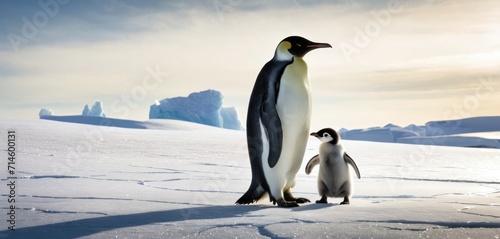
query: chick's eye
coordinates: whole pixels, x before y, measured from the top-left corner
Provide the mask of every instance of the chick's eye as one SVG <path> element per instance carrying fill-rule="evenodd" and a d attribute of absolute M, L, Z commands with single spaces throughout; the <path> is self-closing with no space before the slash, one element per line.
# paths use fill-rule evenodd
<path fill-rule="evenodd" d="M 324 132 L 323 137 L 327 138 L 331 136 L 327 133 L 325 133 Z"/>

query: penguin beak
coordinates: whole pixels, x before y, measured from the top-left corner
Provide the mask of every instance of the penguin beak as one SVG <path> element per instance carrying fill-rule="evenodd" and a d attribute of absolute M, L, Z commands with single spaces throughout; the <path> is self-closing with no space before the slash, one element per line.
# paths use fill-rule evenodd
<path fill-rule="evenodd" d="M 315 132 L 313 132 L 309 135 L 311 136 L 318 137 L 319 135 Z"/>
<path fill-rule="evenodd" d="M 313 50 L 321 48 L 332 48 L 332 46 L 330 44 L 326 43 L 322 43 L 310 42 L 302 48 L 303 53 L 301 54 L 297 54 L 297 56 L 303 56 L 307 53 Z"/>
<path fill-rule="evenodd" d="M 309 50 L 311 50 L 319 48 L 332 48 L 332 47 L 330 44 L 326 43 L 321 43 L 311 42 L 311 44 L 309 44 L 305 47 L 310 48 L 312 48 Z"/>

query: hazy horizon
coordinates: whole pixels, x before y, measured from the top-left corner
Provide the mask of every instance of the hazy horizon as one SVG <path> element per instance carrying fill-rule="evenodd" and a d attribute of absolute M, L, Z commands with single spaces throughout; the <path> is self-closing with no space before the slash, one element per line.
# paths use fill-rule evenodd
<path fill-rule="evenodd" d="M 255 79 L 262 66 L 272 58 L 276 45 L 288 35 L 300 35 L 314 41 L 331 43 L 333 49 L 317 49 L 304 57 L 309 66 L 309 76 L 312 89 L 313 110 L 311 130 L 322 127 L 345 128 L 362 128 L 392 123 L 403 126 L 431 121 L 481 116 L 500 115 L 497 105 L 499 101 L 500 37 L 500 1 L 379 1 L 367 3 L 363 1 L 255 1 L 250 2 L 236 1 L 152 1 L 144 2 L 119 0 L 101 1 L 42 0 L 38 2 L 26 1 L 0 1 L 0 76 L 3 86 L 0 90 L 1 117 L 16 118 L 37 118 L 40 108 L 51 108 L 55 115 L 79 115 L 85 104 L 92 104 L 97 100 L 102 100 L 107 117 L 141 120 L 148 119 L 149 106 L 159 100 L 209 89 L 220 90 L 224 95 L 224 106 L 236 106 L 244 124 L 248 101 Z"/>

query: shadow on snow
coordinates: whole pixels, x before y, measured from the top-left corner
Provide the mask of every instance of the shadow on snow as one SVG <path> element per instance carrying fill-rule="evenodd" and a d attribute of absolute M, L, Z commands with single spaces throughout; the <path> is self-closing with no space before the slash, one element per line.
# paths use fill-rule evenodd
<path fill-rule="evenodd" d="M 140 213 L 123 215 L 116 215 L 82 219 L 45 225 L 22 228 L 17 228 L 16 231 L 0 231 L 0 238 L 8 237 L 21 238 L 78 238 L 116 229 L 140 226 L 158 223 L 170 223 L 190 220 L 219 219 L 237 217 L 243 216 L 248 213 L 267 208 L 250 205 L 232 205 L 230 206 L 215 206 L 199 207 Z"/>

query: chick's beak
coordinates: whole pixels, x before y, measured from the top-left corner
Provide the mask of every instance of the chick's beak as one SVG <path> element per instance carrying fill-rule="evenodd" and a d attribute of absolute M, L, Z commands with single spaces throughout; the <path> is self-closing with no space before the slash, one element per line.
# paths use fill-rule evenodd
<path fill-rule="evenodd" d="M 318 134 L 316 132 L 312 132 L 311 134 L 310 132 L 310 136 L 318 137 Z"/>

